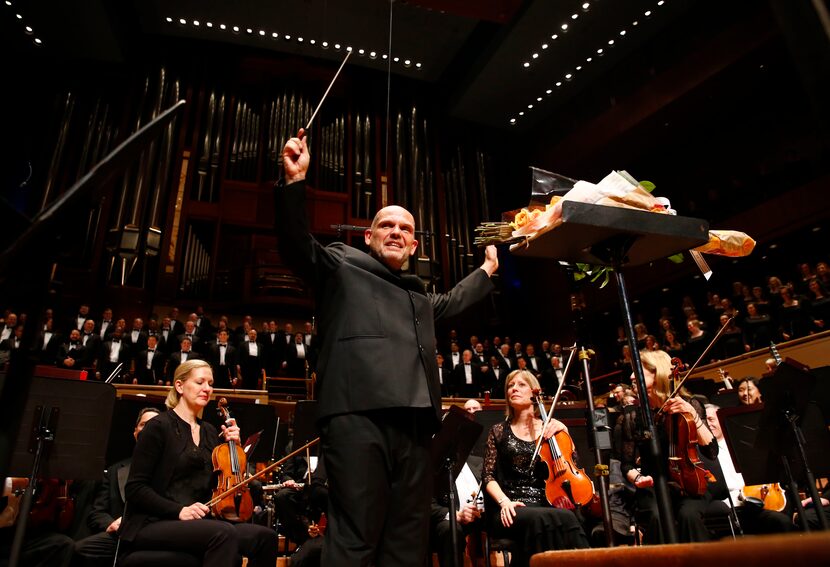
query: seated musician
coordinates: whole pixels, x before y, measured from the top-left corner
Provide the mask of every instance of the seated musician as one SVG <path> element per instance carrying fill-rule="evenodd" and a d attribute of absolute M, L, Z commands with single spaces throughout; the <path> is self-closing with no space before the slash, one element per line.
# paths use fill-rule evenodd
<path fill-rule="evenodd" d="M 210 423 L 202 421 L 201 416 L 213 393 L 213 377 L 209 363 L 202 360 L 188 360 L 177 367 L 166 403 L 170 410 L 149 421 L 137 440 L 126 488 L 126 511 L 119 531 L 123 546 L 129 550 L 159 550 L 185 552 L 201 557 L 205 566 L 227 567 L 235 564 L 239 554 L 247 557 L 249 567 L 275 566 L 277 553 L 277 539 L 273 531 L 265 527 L 248 523 L 232 524 L 219 519 L 208 519 L 211 510 L 204 503 L 211 499 L 211 480 L 213 475 L 212 452 L 222 440 L 239 442 L 239 427 L 234 423 L 222 427 L 221 435 Z"/>
<path fill-rule="evenodd" d="M 321 567 L 323 540 L 325 533 L 325 516 L 328 506 L 328 479 L 326 474 L 324 460 L 319 457 L 317 466 L 312 473 L 310 485 L 303 490 L 306 505 L 305 510 L 306 516 L 310 521 L 307 531 L 308 538 L 303 545 L 299 547 L 291 557 L 290 563 L 291 567 Z"/>
<path fill-rule="evenodd" d="M 762 399 L 757 378 L 750 376 L 742 379 L 737 386 L 739 401 L 745 405 L 752 405 L 762 403 Z"/>
<path fill-rule="evenodd" d="M 75 543 L 76 562 L 80 565 L 111 565 L 116 554 L 117 534 L 124 510 L 123 492 L 130 469 L 131 458 L 113 464 L 104 472 L 104 479 L 97 489 L 92 507 L 87 517 L 87 523 L 93 534 Z M 133 434 L 136 440 L 148 421 L 161 413 L 156 408 L 146 407 L 139 411 Z"/>
<path fill-rule="evenodd" d="M 280 532 L 297 545 L 301 546 L 309 537 L 308 531 L 309 519 L 306 512 L 307 504 L 304 488 L 310 474 L 308 461 L 304 455 L 298 455 L 287 461 L 282 467 L 279 477 L 281 487 L 274 495 L 274 504 L 280 527 Z M 316 469 L 312 465 L 311 472 Z M 320 463 L 319 457 L 315 462 Z"/>
<path fill-rule="evenodd" d="M 588 548 L 588 541 L 575 514 L 570 510 L 551 507 L 546 500 L 545 479 L 547 471 L 539 475 L 539 463 L 530 471 L 531 460 L 539 434 L 546 439 L 567 428 L 559 420 L 551 419 L 544 429 L 532 397 L 532 391 L 540 386 L 537 380 L 529 371 L 513 371 L 507 377 L 505 386 L 506 420 L 494 425 L 489 431 L 482 476 L 486 491 L 498 507 L 495 514 L 488 509 L 491 536 L 506 537 L 516 542 L 512 554 L 511 565 L 518 567 L 529 565 L 530 555 L 552 549 Z"/>
<path fill-rule="evenodd" d="M 663 422 L 655 424 L 664 462 L 655 464 L 648 451 L 648 443 L 642 441 L 642 429 L 639 411 L 625 412 L 621 425 L 622 435 L 621 468 L 624 475 L 637 489 L 635 496 L 635 514 L 639 525 L 644 531 L 644 542 L 649 543 L 662 543 L 662 536 L 654 490 L 654 470 L 659 466 L 664 476 L 668 479 L 669 440 Z M 678 397 L 668 398 L 671 393 L 669 379 L 672 369 L 671 358 L 663 351 L 642 351 L 640 355 L 647 389 L 646 396 L 638 392 L 640 403 L 649 403 L 655 411 L 665 404 L 664 414 L 688 413 L 693 419 L 699 442 L 698 448 L 703 456 L 713 460 L 718 456 L 718 442 L 705 423 L 705 413 L 701 404 L 682 388 Z M 672 488 L 672 502 L 675 518 L 678 525 L 678 537 L 681 542 L 694 542 L 707 541 L 712 537 L 704 524 L 702 517 L 713 497 L 708 490 L 701 496 L 681 495 L 680 491 Z M 632 374 L 632 381 L 636 392 L 637 381 Z"/>
<path fill-rule="evenodd" d="M 742 529 L 745 534 L 780 533 L 792 531 L 794 526 L 789 515 L 754 503 L 747 502 L 744 492 L 745 485 L 742 474 L 736 471 L 729 449 L 726 443 L 717 413 L 719 407 L 713 404 L 706 404 L 705 408 L 707 422 L 718 443 L 719 448 L 718 459 L 729 494 L 729 498 L 724 501 L 717 500 L 712 503 L 710 510 L 720 510 L 727 514 L 731 502 L 736 508 Z M 772 492 L 769 497 L 775 496 L 783 497 L 780 485 L 773 485 Z M 782 505 L 786 505 L 786 501 L 782 498 Z"/>

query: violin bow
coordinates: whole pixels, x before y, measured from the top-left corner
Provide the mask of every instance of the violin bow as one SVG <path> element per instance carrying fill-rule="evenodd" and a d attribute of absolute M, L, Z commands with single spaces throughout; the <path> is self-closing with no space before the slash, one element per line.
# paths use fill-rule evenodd
<path fill-rule="evenodd" d="M 551 411 L 547 412 L 546 418 L 542 426 L 542 432 L 552 418 L 556 404 L 558 400 L 576 351 L 577 344 L 575 343 L 570 349 L 570 354 L 564 370 L 562 380 L 559 384 L 551 406 Z M 531 469 L 540 451 L 543 435 L 540 434 L 539 439 L 537 440 L 535 449 L 530 462 Z M 541 406 L 544 408 L 544 402 L 540 399 Z"/>
<path fill-rule="evenodd" d="M 304 445 L 288 454 L 284 457 L 253 475 L 249 477 L 211 499 L 211 500 L 204 504 L 210 508 L 228 496 L 232 494 L 241 487 L 246 485 L 252 481 L 263 476 L 289 459 L 301 453 L 319 442 L 321 438 L 317 437 Z"/>
<path fill-rule="evenodd" d="M 676 384 L 674 390 L 656 413 L 655 417 L 659 416 L 663 411 L 668 402 L 668 400 L 674 398 L 681 389 L 686 380 L 700 363 L 722 335 L 734 318 L 730 317 L 721 327 L 715 336 L 703 352 L 692 366 L 686 373 L 682 379 Z"/>

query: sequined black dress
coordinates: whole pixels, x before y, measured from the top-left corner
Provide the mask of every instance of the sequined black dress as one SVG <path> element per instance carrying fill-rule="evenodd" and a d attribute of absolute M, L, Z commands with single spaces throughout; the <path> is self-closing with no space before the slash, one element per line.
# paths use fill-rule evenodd
<path fill-rule="evenodd" d="M 493 425 L 488 436 L 483 472 L 484 486 L 495 480 L 511 501 L 524 503 L 526 507 L 517 507 L 513 525 L 506 529 L 500 522 L 498 505 L 491 499 L 486 503 L 489 528 L 495 537 L 507 537 L 515 542 L 511 564 L 518 567 L 529 564 L 530 555 L 549 550 L 589 547 L 587 539 L 574 513 L 570 511 L 549 507 L 545 497 L 546 464 L 537 464 L 533 471 L 527 470 L 536 444 L 520 439 L 513 433 L 508 421 Z"/>

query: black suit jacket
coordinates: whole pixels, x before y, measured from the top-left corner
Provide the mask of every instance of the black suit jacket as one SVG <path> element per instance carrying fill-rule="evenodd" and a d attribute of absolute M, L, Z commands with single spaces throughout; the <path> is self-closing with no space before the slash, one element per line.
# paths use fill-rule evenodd
<path fill-rule="evenodd" d="M 53 332 L 45 348 L 43 343 L 45 338 L 44 331 L 38 334 L 34 349 L 40 364 L 46 364 L 50 365 L 56 363 L 57 355 L 62 343 L 62 337 L 57 333 Z"/>
<path fill-rule="evenodd" d="M 168 359 L 167 370 L 167 379 L 172 382 L 175 371 L 182 362 L 181 359 L 181 350 L 180 350 L 171 354 Z M 200 360 L 204 358 L 192 350 L 188 353 L 187 360 Z"/>
<path fill-rule="evenodd" d="M 161 350 L 157 348 L 152 360 L 150 369 L 147 368 L 147 364 L 148 350 L 141 351 L 135 358 L 135 375 L 140 384 L 145 384 L 149 385 L 156 384 L 158 380 L 165 380 L 165 365 L 167 357 Z"/>
<path fill-rule="evenodd" d="M 218 388 L 230 388 L 232 379 L 236 378 L 237 374 L 237 365 L 239 361 L 237 348 L 230 344 L 227 345 L 225 355 L 225 365 L 220 367 L 220 349 L 218 343 L 211 343 L 209 346 L 209 362 L 212 368 L 214 377 L 214 385 Z"/>
<path fill-rule="evenodd" d="M 463 397 L 478 397 L 482 387 L 482 381 L 486 378 L 485 374 L 481 370 L 482 365 L 475 362 L 471 362 L 471 368 L 472 384 L 466 384 L 466 374 L 465 365 L 463 362 L 454 368 L 451 373 L 451 378 L 452 386 L 450 389 L 456 396 Z"/>
<path fill-rule="evenodd" d="M 441 412 L 441 395 L 434 352 L 435 338 L 434 321 L 459 314 L 487 296 L 493 286 L 485 271 L 477 268 L 447 294 L 427 294 L 418 277 L 394 273 L 370 255 L 339 242 L 324 247 L 309 234 L 305 212 L 305 182 L 276 187 L 276 224 L 281 254 L 314 289 L 319 326 L 318 338 L 320 346 L 318 361 L 319 399 L 318 418 L 384 408 L 433 408 L 433 426 L 439 427 Z"/>
<path fill-rule="evenodd" d="M 65 343 L 59 346 L 56 363 L 59 368 L 68 368 L 74 370 L 81 370 L 86 362 L 87 358 L 87 350 L 81 345 L 73 346 L 69 343 Z M 75 362 L 74 366 L 70 367 L 65 366 L 63 361 L 67 358 L 72 358 Z"/>
<path fill-rule="evenodd" d="M 131 459 L 125 459 L 110 466 L 104 473 L 104 478 L 96 493 L 92 507 L 87 517 L 87 524 L 92 532 L 103 532 L 117 518 L 124 515 L 125 487 L 130 470 Z"/>
<path fill-rule="evenodd" d="M 304 351 L 304 358 L 298 358 L 298 352 L 296 343 L 292 341 L 285 349 L 286 375 L 289 377 L 300 378 L 305 377 L 306 370 L 305 365 L 306 361 L 310 362 L 310 349 L 303 343 Z"/>
<path fill-rule="evenodd" d="M 124 541 L 132 541 L 137 533 L 150 518 L 165 520 L 176 520 L 183 505 L 164 496 L 174 473 L 174 466 L 188 446 L 188 440 L 191 434 L 189 426 L 176 415 L 174 411 L 167 411 L 148 421 L 138 438 L 134 451 L 128 479 L 125 489 L 127 501 L 127 510 L 118 533 Z M 216 427 L 201 420 L 201 438 L 209 450 L 213 450 L 220 440 Z"/>
<path fill-rule="evenodd" d="M 99 358 L 101 349 L 103 345 L 103 342 L 97 333 L 93 332 L 88 338 L 86 343 L 84 346 L 86 350 L 87 357 L 85 361 L 85 365 L 90 365 Z M 81 341 L 83 345 L 84 334 L 82 332 Z"/>

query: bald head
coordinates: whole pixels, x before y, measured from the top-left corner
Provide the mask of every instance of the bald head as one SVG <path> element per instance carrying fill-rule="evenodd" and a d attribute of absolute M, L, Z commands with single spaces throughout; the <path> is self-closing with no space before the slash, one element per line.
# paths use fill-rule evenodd
<path fill-rule="evenodd" d="M 364 234 L 365 242 L 370 250 L 370 254 L 393 271 L 400 271 L 417 249 L 418 242 L 415 238 L 415 225 L 414 218 L 410 212 L 399 206 L 387 206 L 378 211 L 372 222 L 371 228 L 367 229 Z"/>

